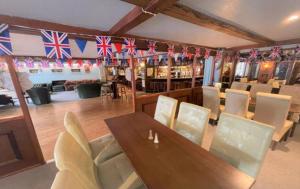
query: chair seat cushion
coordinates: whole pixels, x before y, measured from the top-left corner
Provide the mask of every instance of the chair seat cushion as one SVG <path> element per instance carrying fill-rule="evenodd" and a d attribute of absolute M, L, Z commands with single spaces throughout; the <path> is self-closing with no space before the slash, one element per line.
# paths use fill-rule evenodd
<path fill-rule="evenodd" d="M 290 129 L 293 125 L 293 122 L 288 120 L 286 120 L 283 127 L 282 127 L 280 131 L 276 131 L 273 136 L 273 140 L 277 142 L 279 142 L 282 138 Z"/>
<path fill-rule="evenodd" d="M 130 163 L 125 154 L 122 153 L 98 165 L 97 164 L 98 173 L 98 177 L 101 184 L 104 189 L 118 189 L 127 179 L 134 171 L 133 168 Z M 139 179 L 129 188 L 139 188 L 143 186 L 143 182 Z"/>
<path fill-rule="evenodd" d="M 122 153 L 123 152 L 121 148 L 117 142 L 117 141 L 113 139 L 107 143 L 106 144 L 101 150 L 98 154 L 94 160 L 96 164 L 97 165 Z"/>

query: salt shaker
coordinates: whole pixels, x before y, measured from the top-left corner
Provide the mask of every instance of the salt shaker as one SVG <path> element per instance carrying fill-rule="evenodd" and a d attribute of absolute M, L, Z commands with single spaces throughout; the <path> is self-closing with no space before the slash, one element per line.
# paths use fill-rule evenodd
<path fill-rule="evenodd" d="M 155 132 L 154 143 L 158 144 L 156 143 L 159 143 L 158 136 L 157 132 L 156 134 Z"/>
<path fill-rule="evenodd" d="M 151 129 L 150 128 L 148 138 L 149 140 L 153 140 L 153 134 Z"/>

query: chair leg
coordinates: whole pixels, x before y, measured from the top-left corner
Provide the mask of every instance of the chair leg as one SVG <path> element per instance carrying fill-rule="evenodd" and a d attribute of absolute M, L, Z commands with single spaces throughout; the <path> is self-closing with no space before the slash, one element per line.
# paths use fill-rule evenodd
<path fill-rule="evenodd" d="M 286 142 L 290 134 L 291 129 L 287 131 L 287 132 L 284 136 L 284 141 Z"/>
<path fill-rule="evenodd" d="M 273 151 L 274 151 L 278 143 L 279 142 L 273 141 L 272 140 L 271 149 Z"/>
<path fill-rule="evenodd" d="M 293 123 L 293 125 L 291 129 L 290 136 L 291 137 L 295 136 L 294 135 L 294 134 L 296 127 L 296 123 Z"/>

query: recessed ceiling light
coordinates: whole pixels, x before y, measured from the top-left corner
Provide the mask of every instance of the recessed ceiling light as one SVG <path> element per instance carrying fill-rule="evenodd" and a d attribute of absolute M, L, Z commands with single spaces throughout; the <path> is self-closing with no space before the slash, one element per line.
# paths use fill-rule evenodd
<path fill-rule="evenodd" d="M 289 17 L 288 20 L 289 21 L 294 21 L 300 18 L 299 17 L 298 15 L 293 15 Z"/>

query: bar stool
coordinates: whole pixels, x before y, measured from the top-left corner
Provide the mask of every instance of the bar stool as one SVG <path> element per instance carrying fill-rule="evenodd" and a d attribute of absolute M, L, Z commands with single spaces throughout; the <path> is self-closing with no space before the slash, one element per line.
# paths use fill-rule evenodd
<path fill-rule="evenodd" d="M 117 88 L 119 96 L 121 96 L 122 100 L 124 96 L 125 97 L 127 101 L 127 96 L 126 87 L 124 85 L 118 84 L 117 83 Z"/>

